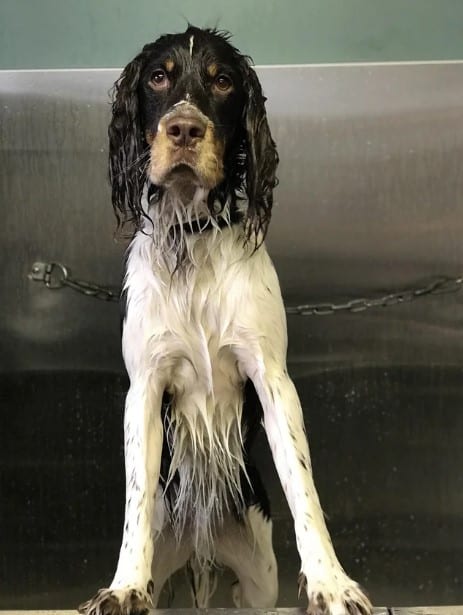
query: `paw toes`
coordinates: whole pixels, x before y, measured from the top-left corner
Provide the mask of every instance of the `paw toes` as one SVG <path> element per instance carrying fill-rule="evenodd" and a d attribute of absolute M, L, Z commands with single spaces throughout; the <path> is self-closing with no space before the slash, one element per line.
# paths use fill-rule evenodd
<path fill-rule="evenodd" d="M 372 612 L 372 605 L 367 597 L 357 585 L 354 591 L 350 590 L 346 590 L 344 594 L 343 601 L 345 607 L 345 611 L 350 615 L 370 615 Z"/>
<path fill-rule="evenodd" d="M 99 590 L 93 598 L 78 607 L 78 612 L 82 615 L 143 615 L 148 612 L 150 600 L 148 593 L 135 588 L 129 588 L 125 590 L 115 590 L 107 589 Z"/>
<path fill-rule="evenodd" d="M 309 598 L 309 604 L 306 612 L 310 615 L 329 615 L 330 611 L 327 600 L 322 592 L 318 591 L 317 593 L 312 594 L 311 598 Z"/>
<path fill-rule="evenodd" d="M 373 609 L 366 598 L 364 602 L 356 601 L 345 601 L 345 609 L 349 615 L 370 615 Z"/>
<path fill-rule="evenodd" d="M 366 596 L 359 587 L 351 581 L 352 585 L 343 591 L 326 591 L 326 584 L 320 589 L 316 589 L 308 592 L 309 602 L 307 612 L 310 615 L 371 615 L 372 611 L 372 605 Z"/>
<path fill-rule="evenodd" d="M 130 613 L 134 615 L 140 615 L 147 612 L 148 610 L 146 607 L 146 602 L 143 598 L 142 592 L 136 589 L 132 589 L 129 594 L 128 599 L 130 606 Z"/>

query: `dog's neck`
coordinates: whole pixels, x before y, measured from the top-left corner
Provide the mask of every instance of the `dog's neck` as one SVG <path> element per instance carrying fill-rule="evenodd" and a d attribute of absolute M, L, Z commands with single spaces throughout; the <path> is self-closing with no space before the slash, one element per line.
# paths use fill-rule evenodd
<path fill-rule="evenodd" d="M 199 248 L 198 244 L 209 243 L 217 239 L 218 233 L 243 221 L 243 214 L 240 210 L 232 211 L 228 202 L 223 208 L 218 203 L 215 211 L 211 211 L 208 202 L 209 191 L 202 187 L 190 185 L 190 188 L 171 186 L 161 192 L 154 186 L 146 185 L 142 199 L 143 210 L 146 215 L 143 225 L 142 231 L 153 239 L 154 247 L 159 259 L 170 268 L 174 261 L 176 267 L 187 262 L 194 263 L 196 259 L 194 258 L 195 247 Z"/>
<path fill-rule="evenodd" d="M 208 199 L 209 191 L 203 187 L 188 183 L 177 183 L 160 189 L 149 184 L 145 189 L 142 201 L 143 209 L 154 226 L 161 228 L 163 233 L 185 224 L 207 222 L 213 215 L 208 206 Z"/>

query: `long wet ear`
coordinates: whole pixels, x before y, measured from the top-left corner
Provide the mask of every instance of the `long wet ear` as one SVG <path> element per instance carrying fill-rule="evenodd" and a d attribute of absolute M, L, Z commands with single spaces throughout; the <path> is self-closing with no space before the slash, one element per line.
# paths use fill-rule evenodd
<path fill-rule="evenodd" d="M 109 144 L 109 175 L 112 191 L 112 202 L 120 230 L 126 222 L 133 222 L 137 227 L 143 214 L 140 202 L 144 184 L 146 180 L 144 171 L 148 162 L 147 146 L 141 131 L 138 94 L 138 85 L 143 63 L 143 54 L 139 54 L 135 59 L 126 66 L 113 88 L 112 118 L 108 128 Z"/>
<path fill-rule="evenodd" d="M 273 202 L 273 190 L 277 183 L 276 172 L 279 159 L 275 143 L 272 137 L 268 123 L 265 106 L 265 100 L 260 83 L 254 70 L 250 65 L 248 57 L 242 57 L 240 66 L 247 98 L 243 118 L 246 142 L 245 147 L 245 188 L 248 199 L 247 224 L 248 238 L 254 238 L 257 246 L 265 236 L 270 221 Z"/>

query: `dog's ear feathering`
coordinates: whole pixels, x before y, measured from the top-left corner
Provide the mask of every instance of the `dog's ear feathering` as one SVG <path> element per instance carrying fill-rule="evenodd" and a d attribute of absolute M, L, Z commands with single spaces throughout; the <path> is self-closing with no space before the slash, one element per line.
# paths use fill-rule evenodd
<path fill-rule="evenodd" d="M 109 177 L 112 193 L 112 202 L 118 224 L 118 229 L 122 228 L 126 222 L 131 222 L 138 228 L 142 215 L 142 210 L 140 202 L 144 185 L 146 181 L 145 173 L 149 160 L 140 120 L 138 86 L 144 59 L 143 51 L 131 62 L 126 66 L 113 88 L 112 118 L 108 127 L 109 145 Z"/>
<path fill-rule="evenodd" d="M 276 171 L 279 160 L 275 143 L 272 137 L 268 123 L 265 106 L 266 99 L 254 69 L 250 66 L 248 57 L 242 56 L 240 62 L 240 67 L 244 80 L 244 86 L 247 93 L 247 100 L 244 110 L 243 119 L 245 131 L 245 182 L 244 187 L 248 201 L 247 220 L 246 219 L 248 239 L 254 237 L 257 245 L 260 237 L 264 238 L 266 234 L 270 220 L 273 203 L 273 190 L 277 184 Z"/>

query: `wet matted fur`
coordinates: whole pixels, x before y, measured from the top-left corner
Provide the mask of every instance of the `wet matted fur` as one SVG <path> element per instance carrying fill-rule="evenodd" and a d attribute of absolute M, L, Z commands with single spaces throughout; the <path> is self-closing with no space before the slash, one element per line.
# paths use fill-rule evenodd
<path fill-rule="evenodd" d="M 147 45 L 126 67 L 115 85 L 112 121 L 109 128 L 112 200 L 120 229 L 131 228 L 135 230 L 127 256 L 122 304 L 123 354 L 130 381 L 125 410 L 126 499 L 124 533 L 116 573 L 109 588 L 101 590 L 79 610 L 87 615 L 138 613 L 155 604 L 164 583 L 174 571 L 187 564 L 190 574 L 195 606 L 207 606 L 214 586 L 208 571 L 217 563 L 231 567 L 238 579 L 232 593 L 235 606 L 274 607 L 278 593 L 277 566 L 272 545 L 272 528 L 268 499 L 251 457 L 251 445 L 262 422 L 295 524 L 297 546 L 301 559 L 300 587 L 307 592 L 309 613 L 367 615 L 372 607 L 359 586 L 345 574 L 335 555 L 313 481 L 308 445 L 299 398 L 286 369 L 287 337 L 285 315 L 278 279 L 264 243 L 272 208 L 278 156 L 268 125 L 262 89 L 248 58 L 232 46 L 226 33 L 189 27 L 183 34 L 166 35 Z"/>

